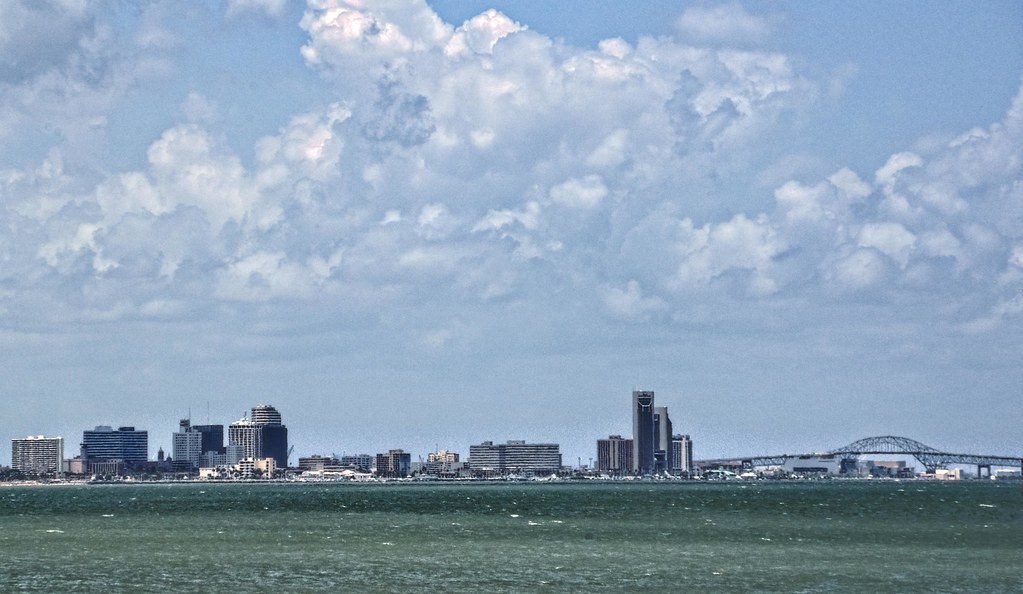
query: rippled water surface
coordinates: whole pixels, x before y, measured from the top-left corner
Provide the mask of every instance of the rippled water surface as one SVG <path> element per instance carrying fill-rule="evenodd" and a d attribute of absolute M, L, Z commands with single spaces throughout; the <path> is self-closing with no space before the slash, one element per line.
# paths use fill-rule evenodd
<path fill-rule="evenodd" d="M 936 482 L 468 484 L 212 484 L 16 487 L 0 488 L 0 591 L 77 592 L 124 591 L 446 591 L 560 591 L 957 592 L 1023 592 L 1023 484 L 978 481 L 958 484 Z"/>

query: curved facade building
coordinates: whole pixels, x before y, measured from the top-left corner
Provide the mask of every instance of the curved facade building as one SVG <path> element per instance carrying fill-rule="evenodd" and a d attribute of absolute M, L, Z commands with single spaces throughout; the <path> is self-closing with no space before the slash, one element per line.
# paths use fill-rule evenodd
<path fill-rule="evenodd" d="M 250 412 L 250 418 L 244 418 L 231 424 L 228 429 L 230 444 L 243 447 L 245 458 L 273 458 L 277 468 L 288 468 L 288 434 L 287 427 L 283 424 L 281 415 L 274 406 L 262 404 L 252 408 Z"/>

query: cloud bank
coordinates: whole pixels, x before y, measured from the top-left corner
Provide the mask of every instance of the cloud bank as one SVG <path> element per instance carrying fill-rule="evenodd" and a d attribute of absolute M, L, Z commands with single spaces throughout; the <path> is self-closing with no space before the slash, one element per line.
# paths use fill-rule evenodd
<path fill-rule="evenodd" d="M 572 47 L 492 9 L 459 24 L 444 22 L 425 2 L 310 0 L 299 24 L 307 40 L 295 50 L 321 78 L 330 100 L 291 119 L 241 151 L 212 117 L 184 117 L 150 139 L 136 166 L 111 170 L 89 155 L 107 140 L 105 117 L 141 81 L 166 71 L 168 55 L 137 40 L 127 51 L 92 7 L 7 3 L 0 48 L 0 140 L 7 144 L 29 135 L 44 121 L 55 131 L 31 159 L 12 159 L 0 171 L 0 313 L 8 336 L 67 334 L 71 343 L 119 322 L 154 321 L 192 330 L 197 320 L 232 326 L 231 319 L 268 320 L 274 332 L 302 334 L 322 322 L 338 333 L 376 331 L 410 351 L 487 353 L 504 348 L 534 355 L 572 340 L 606 351 L 623 325 L 670 342 L 707 326 L 723 333 L 797 332 L 842 310 L 861 328 L 897 320 L 927 335 L 974 336 L 1019 330 L 1023 287 L 1023 92 L 1011 100 L 1002 119 L 929 144 L 878 158 L 874 172 L 844 167 L 763 188 L 756 177 L 788 156 L 787 136 L 814 110 L 829 86 L 784 54 L 729 40 L 769 38 L 773 26 L 735 5 L 686 11 L 678 21 L 678 38 L 607 39 L 594 48 Z M 229 2 L 225 19 L 254 11 L 280 18 L 282 2 Z M 191 114 L 206 100 L 201 90 L 191 90 L 179 113 Z M 494 334 L 522 328 L 522 337 L 503 341 Z M 192 355 L 201 361 L 217 357 L 208 345 Z"/>

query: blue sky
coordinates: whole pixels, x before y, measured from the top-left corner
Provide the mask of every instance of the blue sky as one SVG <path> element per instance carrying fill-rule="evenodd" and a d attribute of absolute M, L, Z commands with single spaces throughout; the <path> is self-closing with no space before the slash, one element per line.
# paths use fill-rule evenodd
<path fill-rule="evenodd" d="M 693 435 L 697 457 L 828 449 L 871 435 L 905 435 L 937 447 L 980 453 L 1018 453 L 1023 322 L 1023 10 L 1018 3 L 629 3 L 567 3 L 233 0 L 216 3 L 85 3 L 70 1 L 0 3 L 0 343 L 5 411 L 0 438 L 63 434 L 73 452 L 82 430 L 101 423 L 148 428 L 153 449 L 168 446 L 179 417 L 228 423 L 263 401 L 281 410 L 298 454 L 447 449 L 464 452 L 483 439 L 560 441 L 567 462 L 590 460 L 598 437 L 628 433 L 631 389 L 653 389 L 680 431 Z"/>

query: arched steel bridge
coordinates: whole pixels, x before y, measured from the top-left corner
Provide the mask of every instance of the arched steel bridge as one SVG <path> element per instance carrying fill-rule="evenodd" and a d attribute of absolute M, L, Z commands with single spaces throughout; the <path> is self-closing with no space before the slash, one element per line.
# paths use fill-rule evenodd
<path fill-rule="evenodd" d="M 700 466 L 729 465 L 750 467 L 783 465 L 787 459 L 808 455 L 839 455 L 854 458 L 864 455 L 874 455 L 885 454 L 910 456 L 914 457 L 929 471 L 955 464 L 975 465 L 979 468 L 1004 467 L 1013 467 L 1023 469 L 1023 457 L 954 453 L 944 452 L 909 438 L 890 435 L 864 438 L 842 447 L 821 453 L 807 454 L 787 454 L 768 456 L 755 456 L 699 461 Z"/>

